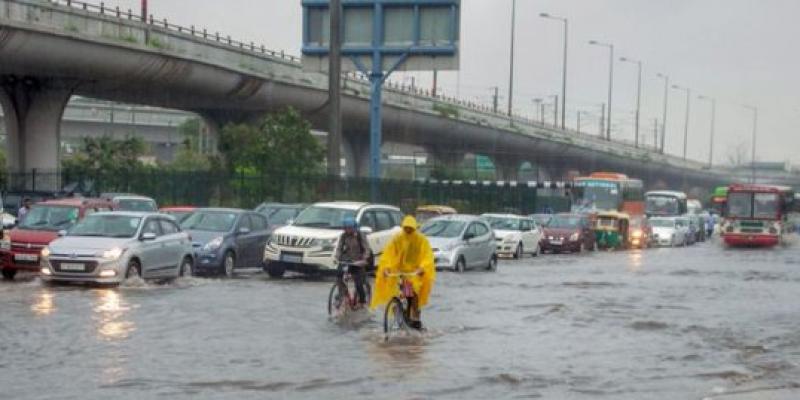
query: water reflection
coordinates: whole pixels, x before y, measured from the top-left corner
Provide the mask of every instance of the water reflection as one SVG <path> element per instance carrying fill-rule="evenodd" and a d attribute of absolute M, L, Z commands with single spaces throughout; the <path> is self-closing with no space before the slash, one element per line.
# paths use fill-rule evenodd
<path fill-rule="evenodd" d="M 35 301 L 31 306 L 31 309 L 34 314 L 38 316 L 47 316 L 53 313 L 56 309 L 54 301 L 54 296 L 52 292 L 46 291 L 40 291 L 37 295 Z"/>
<path fill-rule="evenodd" d="M 628 252 L 628 261 L 629 261 L 627 269 L 630 272 L 636 273 L 641 272 L 643 263 L 643 252 L 638 250 Z"/>
<path fill-rule="evenodd" d="M 424 336 L 409 332 L 405 334 L 402 333 L 386 341 L 381 333 L 379 339 L 376 337 L 366 341 L 366 351 L 369 357 L 376 366 L 375 370 L 385 378 L 392 379 L 425 376 L 429 368 L 429 361 L 426 355 L 427 351 L 427 341 Z"/>
<path fill-rule="evenodd" d="M 135 324 L 127 318 L 131 308 L 122 298 L 119 292 L 111 289 L 102 289 L 94 291 L 96 295 L 93 319 L 96 321 L 98 338 L 115 341 L 127 339 L 135 329 Z"/>

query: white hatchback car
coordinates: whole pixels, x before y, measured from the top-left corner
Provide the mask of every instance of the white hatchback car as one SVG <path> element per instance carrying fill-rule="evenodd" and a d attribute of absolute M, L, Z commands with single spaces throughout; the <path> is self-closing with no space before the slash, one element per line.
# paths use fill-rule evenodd
<path fill-rule="evenodd" d="M 521 258 L 526 254 L 530 254 L 535 257 L 538 256 L 541 250 L 540 243 L 543 237 L 543 230 L 538 226 L 534 220 L 528 217 L 510 214 L 483 214 L 482 217 L 489 222 L 495 233 L 497 252 L 498 255 L 505 255 L 512 256 L 517 259 Z"/>
<path fill-rule="evenodd" d="M 337 265 L 334 254 L 343 230 L 343 221 L 347 218 L 353 218 L 358 222 L 361 232 L 364 233 L 374 257 L 378 257 L 394 235 L 400 232 L 400 224 L 404 214 L 394 206 L 352 202 L 316 203 L 300 213 L 291 225 L 282 227 L 274 231 L 265 248 L 264 257 L 264 269 L 272 277 L 281 277 L 287 271 L 306 273 L 331 273 L 336 271 Z"/>

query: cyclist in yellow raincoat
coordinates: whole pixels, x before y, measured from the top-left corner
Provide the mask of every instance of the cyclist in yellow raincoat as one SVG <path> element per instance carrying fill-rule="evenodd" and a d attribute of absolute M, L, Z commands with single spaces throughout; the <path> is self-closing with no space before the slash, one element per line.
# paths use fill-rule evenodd
<path fill-rule="evenodd" d="M 412 302 L 411 318 L 413 328 L 421 329 L 422 325 L 420 319 L 421 314 L 420 309 L 426 306 L 436 275 L 434 255 L 427 238 L 422 234 L 418 232 L 418 225 L 414 217 L 406 216 L 402 223 L 403 231 L 396 235 L 386 247 L 381 257 L 376 273 L 375 289 L 372 298 L 371 308 L 374 309 L 389 302 L 393 297 L 399 295 L 399 278 L 386 276 L 391 273 L 418 273 L 409 279 L 413 286 L 415 296 Z"/>

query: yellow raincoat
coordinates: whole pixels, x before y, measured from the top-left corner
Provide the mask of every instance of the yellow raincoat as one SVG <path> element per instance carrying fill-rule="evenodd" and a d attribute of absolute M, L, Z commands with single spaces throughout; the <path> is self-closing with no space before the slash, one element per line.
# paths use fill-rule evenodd
<path fill-rule="evenodd" d="M 421 268 L 424 272 L 423 276 L 415 276 L 410 279 L 413 285 L 414 291 L 418 297 L 418 304 L 421 309 L 426 305 L 436 277 L 434 254 L 426 237 L 418 231 L 418 225 L 414 217 L 406 215 L 402 224 L 403 228 L 410 227 L 415 230 L 410 234 L 403 231 L 396 235 L 386 247 L 381 257 L 376 273 L 376 279 L 374 291 L 372 295 L 371 310 L 389 302 L 393 297 L 399 294 L 399 277 L 384 277 L 384 271 L 391 273 L 412 273 Z"/>

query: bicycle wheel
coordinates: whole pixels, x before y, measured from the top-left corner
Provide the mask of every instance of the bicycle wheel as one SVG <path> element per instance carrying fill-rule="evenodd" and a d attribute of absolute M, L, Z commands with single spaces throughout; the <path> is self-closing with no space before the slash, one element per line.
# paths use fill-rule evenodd
<path fill-rule="evenodd" d="M 329 316 L 333 316 L 339 312 L 346 303 L 347 295 L 346 288 L 343 289 L 339 283 L 334 283 L 330 291 L 328 301 L 328 312 Z"/>
<path fill-rule="evenodd" d="M 395 297 L 386 305 L 384 320 L 384 333 L 388 336 L 390 333 L 406 329 L 405 307 L 399 298 Z"/>

